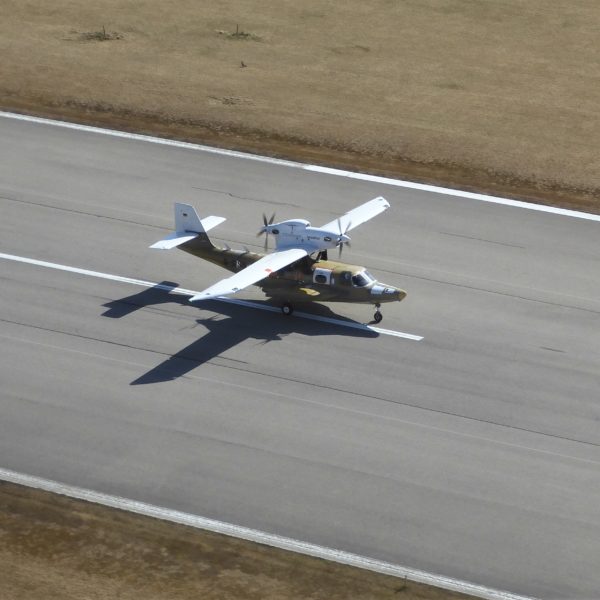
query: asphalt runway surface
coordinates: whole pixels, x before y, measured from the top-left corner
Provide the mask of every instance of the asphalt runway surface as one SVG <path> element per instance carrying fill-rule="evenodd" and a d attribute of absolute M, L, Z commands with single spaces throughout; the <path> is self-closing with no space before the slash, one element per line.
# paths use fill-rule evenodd
<path fill-rule="evenodd" d="M 309 172 L 282 166 L 0 118 L 0 253 L 201 291 L 227 273 L 180 251 L 153 251 L 147 247 L 171 231 L 173 201 L 192 203 L 203 217 L 212 214 L 228 217 L 210 236 L 236 247 L 260 248 L 261 215 L 276 210 L 278 219 L 301 217 L 318 226 L 371 198 L 383 194 L 393 208 L 352 232 L 352 247 L 344 251 L 345 261 L 366 266 L 379 280 L 405 288 L 409 296 L 401 303 L 383 306 L 382 327 L 425 337 L 420 341 L 214 301 L 196 306 L 167 291 L 0 258 L 0 457 L 4 468 L 217 519 L 525 595 L 578 598 L 597 597 L 600 584 L 600 223 Z M 333 304 L 306 310 L 342 321 L 367 322 L 374 312 L 369 306 Z M 260 302 L 262 294 L 253 288 L 239 297 Z"/>

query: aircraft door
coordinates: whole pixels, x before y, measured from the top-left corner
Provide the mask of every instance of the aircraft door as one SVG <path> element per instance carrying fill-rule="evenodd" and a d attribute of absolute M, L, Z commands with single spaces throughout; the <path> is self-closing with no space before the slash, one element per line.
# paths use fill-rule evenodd
<path fill-rule="evenodd" d="M 339 279 L 342 285 L 349 286 L 351 285 L 352 281 L 352 272 L 350 271 L 343 271 L 341 274 Z"/>

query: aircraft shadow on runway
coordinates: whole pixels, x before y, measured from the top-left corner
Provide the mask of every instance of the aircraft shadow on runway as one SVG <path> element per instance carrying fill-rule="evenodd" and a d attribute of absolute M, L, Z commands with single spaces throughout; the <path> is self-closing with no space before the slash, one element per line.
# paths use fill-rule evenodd
<path fill-rule="evenodd" d="M 256 339 L 261 345 L 280 340 L 287 335 L 294 333 L 310 336 L 347 336 L 361 338 L 376 338 L 380 334 L 365 327 L 356 328 L 357 322 L 337 315 L 326 306 L 314 304 L 302 308 L 311 314 L 333 318 L 343 323 L 339 325 L 302 318 L 286 317 L 278 313 L 265 312 L 249 307 L 214 300 L 204 301 L 193 306 L 188 303 L 188 296 L 170 293 L 174 288 L 178 287 L 176 283 L 165 281 L 157 285 L 130 296 L 104 304 L 107 309 L 102 316 L 113 318 L 121 318 L 145 307 L 169 304 L 177 304 L 198 310 L 201 314 L 207 311 L 215 314 L 205 317 L 196 319 L 196 323 L 206 328 L 208 332 L 149 371 L 133 381 L 131 385 L 149 384 L 170 381 L 185 375 L 197 367 L 217 357 L 239 344 L 249 339 Z M 272 305 L 267 302 L 252 301 L 257 304 Z M 229 358 L 221 357 L 225 360 L 240 363 Z M 343 322 L 349 323 L 351 327 L 344 327 Z"/>
<path fill-rule="evenodd" d="M 168 281 L 163 281 L 152 287 L 146 288 L 135 294 L 116 300 L 111 301 L 103 305 L 107 310 L 101 315 L 110 318 L 121 318 L 148 306 L 172 303 L 177 303 L 185 306 L 189 304 L 188 297 L 183 295 L 170 293 L 173 289 L 177 288 L 179 284 Z"/>

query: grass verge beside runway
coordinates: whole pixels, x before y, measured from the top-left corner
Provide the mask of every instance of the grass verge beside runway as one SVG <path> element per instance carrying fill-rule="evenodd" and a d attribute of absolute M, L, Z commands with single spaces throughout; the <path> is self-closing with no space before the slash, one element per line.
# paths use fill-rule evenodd
<path fill-rule="evenodd" d="M 302 3 L 274 0 L 259 2 L 224 1 L 199 5 L 192 0 L 124 3 L 117 0 L 77 3 L 61 0 L 50 3 L 25 3 L 18 0 L 4 0 L 0 32 L 0 47 L 3 56 L 0 83 L 0 106 L 6 109 L 153 134 L 489 193 L 598 212 L 600 115 L 597 80 L 600 76 L 597 35 L 600 24 L 600 4 L 580 2 L 442 0 L 391 2 L 387 0 L 332 2 L 317 0 Z"/>
<path fill-rule="evenodd" d="M 293 599 L 334 600 L 349 599 L 460 600 L 467 596 L 396 578 L 350 567 L 210 532 L 204 531 L 0 481 L 0 562 L 3 572 L 0 582 L 0 597 L 14 599 L 76 600 L 149 599 L 189 600 L 201 598 L 205 600 L 284 600 Z"/>

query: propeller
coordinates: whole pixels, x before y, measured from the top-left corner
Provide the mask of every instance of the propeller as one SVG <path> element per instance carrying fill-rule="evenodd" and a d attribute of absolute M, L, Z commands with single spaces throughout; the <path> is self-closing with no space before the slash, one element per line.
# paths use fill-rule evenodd
<path fill-rule="evenodd" d="M 269 220 L 267 220 L 267 216 L 264 212 L 262 216 L 263 218 L 263 222 L 264 226 L 257 232 L 257 238 L 264 234 L 265 236 L 265 240 L 264 249 L 266 253 L 268 247 L 268 243 L 269 227 L 274 221 L 275 217 L 275 213 L 272 214 Z"/>
<path fill-rule="evenodd" d="M 351 227 L 352 223 L 349 221 L 344 231 L 342 231 L 342 224 L 340 219 L 337 220 L 339 233 L 338 242 L 339 251 L 338 258 L 341 258 L 342 254 L 343 246 L 346 245 L 351 248 L 350 239 L 346 234 Z"/>

